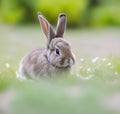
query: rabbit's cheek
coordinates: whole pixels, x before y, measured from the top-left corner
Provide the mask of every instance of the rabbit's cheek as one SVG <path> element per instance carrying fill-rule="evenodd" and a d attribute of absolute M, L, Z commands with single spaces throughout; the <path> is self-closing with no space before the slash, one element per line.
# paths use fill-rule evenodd
<path fill-rule="evenodd" d="M 62 59 L 60 62 L 60 66 L 67 67 L 68 66 L 72 66 L 74 63 L 73 59 Z"/>
<path fill-rule="evenodd" d="M 60 65 L 63 66 L 64 64 L 65 59 L 61 59 L 60 61 Z"/>

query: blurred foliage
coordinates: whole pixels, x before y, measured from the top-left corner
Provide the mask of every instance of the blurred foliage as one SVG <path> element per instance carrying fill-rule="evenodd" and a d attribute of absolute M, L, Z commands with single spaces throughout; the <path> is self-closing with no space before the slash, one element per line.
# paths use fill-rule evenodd
<path fill-rule="evenodd" d="M 16 77 L 16 73 L 15 75 L 16 70 L 12 65 L 0 60 L 0 97 L 1 103 L 0 101 L 0 106 L 4 106 L 6 108 L 0 107 L 0 114 L 119 114 L 120 112 L 119 107 L 119 103 L 118 103 L 120 96 L 119 89 L 120 91 L 120 75 L 119 77 L 120 71 L 120 58 L 114 57 L 107 57 L 103 64 L 102 65 L 101 60 L 96 61 L 95 63 L 91 63 L 91 61 L 83 61 L 82 65 L 84 65 L 84 68 L 89 67 L 88 64 L 94 67 L 94 69 L 97 65 L 98 67 L 94 73 L 94 76 L 91 78 L 86 78 L 85 80 L 85 75 L 81 77 L 77 77 L 75 73 L 74 72 L 72 76 L 68 75 L 59 77 L 58 76 L 50 78 L 42 78 L 42 76 L 40 80 L 33 81 L 35 80 L 21 80 L 17 78 Z M 113 69 L 109 68 L 110 66 L 105 67 L 107 66 L 105 65 L 110 62 L 111 62 L 114 67 Z M 108 107 L 110 102 L 113 102 L 112 107 Z M 9 113 L 1 113 L 1 111 L 6 111 L 7 109 Z M 119 73 L 117 75 L 113 74 L 114 71 L 117 71 Z"/>
<path fill-rule="evenodd" d="M 119 14 L 120 10 L 120 1 L 118 0 L 108 0 L 101 2 L 101 4 L 99 6 L 92 9 L 91 18 L 91 25 L 99 26 L 103 25 L 101 26 L 106 25 L 120 25 L 120 12 Z"/>
<path fill-rule="evenodd" d="M 81 23 L 82 16 L 86 8 L 87 4 L 86 0 L 75 0 L 75 3 L 73 0 L 69 0 L 69 3 L 68 0 L 62 0 L 58 1 L 54 0 L 48 1 L 50 0 L 46 0 L 46 2 L 43 1 L 45 0 L 41 0 L 37 7 L 39 8 L 36 8 L 40 11 L 44 12 L 43 13 L 43 14 L 47 15 L 45 16 L 50 18 L 50 22 L 53 22 L 54 23 L 55 20 L 56 23 L 56 20 L 53 19 L 59 14 L 57 13 L 64 12 L 67 14 L 68 18 L 68 24 L 71 25 L 76 25 Z"/>
<path fill-rule="evenodd" d="M 4 66 L 6 63 L 0 61 L 0 67 L 1 71 L 0 76 L 0 97 L 1 99 L 3 95 L 4 96 L 2 100 L 6 104 L 10 104 L 8 105 L 3 105 L 7 107 L 5 108 L 5 109 L 0 107 L 0 111 L 3 110 L 7 109 L 9 112 L 8 114 L 119 114 L 120 110 L 114 107 L 119 107 L 119 102 L 118 104 L 120 92 L 119 94 L 120 84 L 120 79 L 119 75 L 117 75 L 109 74 L 109 70 L 107 70 L 104 65 L 104 67 L 99 67 L 98 72 L 93 78 L 86 80 L 83 79 L 79 77 L 76 77 L 76 73 L 71 76 L 65 76 L 50 78 L 42 78 L 39 80 L 34 81 L 32 80 L 21 80 L 16 78 L 15 75 L 15 70 L 11 65 L 9 68 Z M 120 68 L 119 59 L 119 58 L 114 57 L 116 58 L 110 58 L 110 60 L 114 63 L 118 62 L 115 66 Z M 113 102 L 112 108 L 106 103 L 111 103 L 109 102 Z M 1 107 L 2 106 L 2 102 L 0 102 Z M 6 114 L 7 113 L 0 113 L 2 114 Z M 11 69 L 13 69 L 12 73 Z M 104 71 L 104 73 L 102 72 L 100 71 Z M 87 62 L 86 67 L 88 64 Z M 113 69 L 110 70 L 113 71 Z M 7 92 L 7 97 L 6 95 Z"/>
<path fill-rule="evenodd" d="M 51 23 L 55 24 L 57 19 L 57 15 L 62 12 L 64 12 L 67 14 L 68 20 L 68 26 L 76 27 L 77 26 L 91 26 L 116 25 L 120 25 L 120 14 L 119 16 L 120 8 L 120 1 L 118 0 L 73 0 L 62 0 L 58 1 L 54 0 L 36 0 L 32 1 L 16 0 L 0 0 L 0 22 L 5 23 L 14 24 L 33 23 L 37 22 L 37 13 L 38 11 L 42 12 Z"/>

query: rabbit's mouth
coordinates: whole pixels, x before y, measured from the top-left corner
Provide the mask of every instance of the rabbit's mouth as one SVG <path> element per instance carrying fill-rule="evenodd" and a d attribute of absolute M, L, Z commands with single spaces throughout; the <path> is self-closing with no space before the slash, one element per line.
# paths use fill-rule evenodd
<path fill-rule="evenodd" d="M 57 66 L 62 67 L 70 67 L 74 64 L 74 60 L 72 59 L 64 59 L 66 60 L 62 59 L 59 63 L 59 65 Z"/>
<path fill-rule="evenodd" d="M 58 60 L 57 58 L 57 61 L 53 60 L 54 59 L 49 59 L 46 54 L 45 57 L 50 64 L 55 67 L 60 68 L 65 68 L 70 67 L 75 64 L 75 63 L 74 59 L 70 58 L 69 59 L 63 58 Z"/>

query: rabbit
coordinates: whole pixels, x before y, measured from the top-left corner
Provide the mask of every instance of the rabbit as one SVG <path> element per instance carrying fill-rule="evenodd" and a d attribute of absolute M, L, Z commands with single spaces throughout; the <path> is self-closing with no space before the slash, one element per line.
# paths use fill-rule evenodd
<path fill-rule="evenodd" d="M 35 78 L 39 78 L 43 76 L 46 76 L 59 75 L 63 73 L 70 73 L 72 64 L 75 64 L 75 57 L 72 51 L 71 50 L 71 46 L 69 42 L 63 38 L 63 34 L 64 34 L 66 27 L 66 14 L 62 13 L 59 14 L 58 19 L 56 30 L 56 34 L 54 31 L 52 26 L 51 25 L 43 15 L 39 12 L 38 13 L 38 17 L 40 24 L 42 27 L 43 32 L 47 38 L 47 44 L 46 48 L 39 48 L 35 49 L 30 52 L 24 57 L 22 59 L 20 62 L 19 69 L 20 76 L 26 78 L 30 78 L 34 79 Z"/>

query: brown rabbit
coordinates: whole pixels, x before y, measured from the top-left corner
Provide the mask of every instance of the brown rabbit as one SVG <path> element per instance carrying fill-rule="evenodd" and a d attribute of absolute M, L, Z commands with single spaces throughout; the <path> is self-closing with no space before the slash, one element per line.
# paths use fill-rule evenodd
<path fill-rule="evenodd" d="M 75 58 L 73 53 L 71 51 L 71 47 L 68 41 L 64 40 L 63 35 L 66 28 L 66 15 L 64 14 L 60 14 L 58 18 L 57 28 L 56 29 L 56 33 L 54 32 L 52 27 L 50 24 L 41 13 L 38 13 L 38 18 L 42 27 L 42 29 L 47 38 L 47 47 L 45 48 L 41 48 L 35 49 L 29 53 L 21 60 L 19 69 L 20 77 L 33 78 L 38 78 L 42 76 L 60 75 L 62 73 L 67 71 L 68 72 L 70 71 L 71 67 L 75 62 Z"/>

